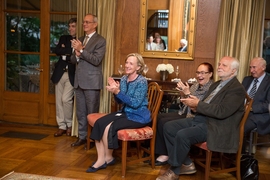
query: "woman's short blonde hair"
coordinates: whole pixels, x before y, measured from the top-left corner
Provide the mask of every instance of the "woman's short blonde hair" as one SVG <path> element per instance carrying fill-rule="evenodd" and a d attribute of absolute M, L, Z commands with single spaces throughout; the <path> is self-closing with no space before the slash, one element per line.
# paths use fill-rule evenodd
<path fill-rule="evenodd" d="M 143 57 L 139 54 L 137 53 L 132 53 L 128 54 L 125 60 L 126 61 L 129 57 L 134 56 L 132 57 L 136 57 L 137 61 L 137 65 L 141 67 L 139 68 L 141 69 L 137 70 L 137 74 L 142 74 L 143 72 L 144 67 L 145 65 Z"/>

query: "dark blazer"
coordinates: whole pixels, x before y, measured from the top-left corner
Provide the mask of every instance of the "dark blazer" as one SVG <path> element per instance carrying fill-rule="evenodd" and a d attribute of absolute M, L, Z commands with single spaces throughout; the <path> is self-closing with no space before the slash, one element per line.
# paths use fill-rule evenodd
<path fill-rule="evenodd" d="M 253 100 L 252 111 L 249 115 L 247 121 L 252 119 L 257 125 L 257 129 L 258 133 L 263 135 L 269 133 L 270 133 L 270 118 L 269 111 L 268 107 L 270 102 L 270 76 L 266 74 L 259 87 L 257 90 Z M 254 78 L 252 76 L 248 76 L 244 78 L 242 83 L 244 87 L 247 91 Z"/>
<path fill-rule="evenodd" d="M 61 35 L 59 42 L 56 47 L 55 49 L 55 53 L 59 56 L 59 59 L 55 66 L 55 68 L 52 76 L 51 79 L 54 84 L 58 83 L 64 73 L 66 69 L 66 66 L 68 66 L 68 73 L 70 82 L 73 87 L 74 85 L 75 67 L 75 65 L 70 62 L 70 58 L 72 53 L 71 42 L 72 36 L 68 35 L 63 35 L 62 37 Z M 66 60 L 62 60 L 62 55 L 66 55 Z M 64 46 L 66 47 L 62 47 L 62 43 Z"/>
<path fill-rule="evenodd" d="M 79 58 L 79 62 L 77 62 L 77 59 L 75 53 L 71 56 L 71 62 L 75 64 L 77 64 L 75 75 L 74 87 L 77 88 L 80 86 L 80 88 L 85 89 L 97 90 L 103 88 L 103 80 L 102 65 L 102 61 L 105 55 L 106 49 L 106 41 L 103 37 L 96 33 L 89 39 L 89 40 Z M 83 42 L 85 36 L 79 38 L 80 41 Z"/>
<path fill-rule="evenodd" d="M 270 62 L 269 64 L 267 64 L 265 72 L 266 71 L 269 75 L 270 73 Z"/>
<path fill-rule="evenodd" d="M 181 47 L 177 50 L 180 52 L 186 52 L 187 50 L 187 46 L 183 46 L 185 47 Z"/>
<path fill-rule="evenodd" d="M 197 109 L 197 113 L 201 116 L 205 116 L 208 128 L 207 137 L 207 145 L 210 150 L 215 151 L 227 153 L 233 153 L 237 152 L 239 143 L 239 125 L 243 115 L 244 111 L 244 103 L 246 92 L 240 82 L 234 77 L 215 95 L 209 104 L 202 101 L 220 84 L 220 80 L 211 85 L 208 91 L 203 100 L 198 103 Z"/>

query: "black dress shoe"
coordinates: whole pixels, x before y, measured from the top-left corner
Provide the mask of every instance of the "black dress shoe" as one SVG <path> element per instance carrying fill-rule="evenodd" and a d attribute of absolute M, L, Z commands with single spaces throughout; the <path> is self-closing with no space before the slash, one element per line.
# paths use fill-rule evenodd
<path fill-rule="evenodd" d="M 77 141 L 71 144 L 72 147 L 77 146 L 79 146 L 84 144 L 88 141 L 87 140 L 83 140 L 78 138 Z"/>
<path fill-rule="evenodd" d="M 106 164 L 109 165 L 114 165 L 116 163 L 116 159 L 114 157 L 113 160 Z"/>
<path fill-rule="evenodd" d="M 108 163 L 106 161 L 106 165 L 108 165 L 106 166 L 113 165 L 116 163 L 116 158 L 112 158 L 114 159 Z M 93 162 L 91 166 L 88 167 L 91 168 L 96 162 L 97 161 Z"/>
<path fill-rule="evenodd" d="M 92 166 L 93 167 L 89 167 L 86 171 L 88 173 L 92 173 L 97 171 L 101 169 L 105 169 L 107 166 L 106 161 L 104 164 L 99 167 L 96 168 Z"/>

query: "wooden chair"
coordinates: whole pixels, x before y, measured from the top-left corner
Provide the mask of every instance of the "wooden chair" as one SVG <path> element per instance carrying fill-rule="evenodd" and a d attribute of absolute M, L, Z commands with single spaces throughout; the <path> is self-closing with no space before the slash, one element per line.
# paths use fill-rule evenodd
<path fill-rule="evenodd" d="M 108 113 L 91 113 L 93 114 L 89 114 L 87 115 L 88 125 L 87 140 L 87 150 L 91 149 L 90 148 L 90 143 L 93 142 L 94 142 L 91 138 L 90 140 L 90 136 L 92 131 L 92 126 L 93 128 L 95 121 L 96 123 L 96 120 L 106 115 Z"/>
<path fill-rule="evenodd" d="M 212 154 L 213 152 L 207 148 L 207 142 L 199 143 L 194 145 L 205 151 L 206 155 L 206 158 L 200 159 L 202 158 L 196 158 L 194 159 L 195 163 L 205 168 L 205 180 L 208 180 L 210 175 L 215 174 L 232 172 L 236 171 L 236 179 L 241 180 L 240 169 L 241 156 L 242 148 L 244 133 L 244 126 L 252 106 L 253 100 L 246 94 L 245 112 L 240 123 L 239 143 L 239 145 L 238 150 L 236 154 L 236 158 L 233 159 L 235 167 L 225 168 L 224 167 L 223 160 L 228 159 L 223 153 L 220 153 L 220 157 L 221 169 L 215 169 L 211 168 Z"/>
<path fill-rule="evenodd" d="M 250 155 L 255 154 L 257 144 L 258 145 L 266 145 L 270 144 L 270 141 L 269 140 L 261 142 L 257 142 L 258 136 L 257 128 L 253 129 L 250 133 L 250 137 L 248 141 L 249 143 L 249 149 L 248 154 Z M 255 148 L 253 151 L 254 146 Z"/>
<path fill-rule="evenodd" d="M 132 129 L 123 129 L 118 131 L 118 138 L 122 143 L 122 177 L 124 177 L 126 173 L 126 166 L 130 164 L 141 162 L 147 160 L 151 160 L 151 167 L 155 169 L 155 147 L 156 129 L 156 125 L 157 117 L 161 103 L 163 95 L 163 91 L 162 91 L 159 86 L 156 82 L 152 82 L 148 84 L 148 108 L 151 113 L 151 119 L 152 121 L 151 126 L 147 126 L 142 128 Z M 97 119 L 105 115 L 105 113 L 95 113 L 87 115 L 88 123 L 88 132 L 87 145 L 87 149 L 89 149 L 91 140 L 90 139 L 91 129 Z M 127 161 L 127 146 L 129 141 L 136 141 L 137 147 L 137 151 L 138 159 Z M 141 146 L 141 142 L 147 140 L 150 139 L 150 149 Z M 149 157 L 142 157 L 143 152 L 149 153 Z"/>

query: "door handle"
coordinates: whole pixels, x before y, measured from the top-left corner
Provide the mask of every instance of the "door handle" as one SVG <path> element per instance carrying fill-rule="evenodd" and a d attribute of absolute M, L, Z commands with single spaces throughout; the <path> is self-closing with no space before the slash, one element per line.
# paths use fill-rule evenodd
<path fill-rule="evenodd" d="M 43 72 L 43 69 L 39 68 L 34 68 L 40 72 Z"/>

